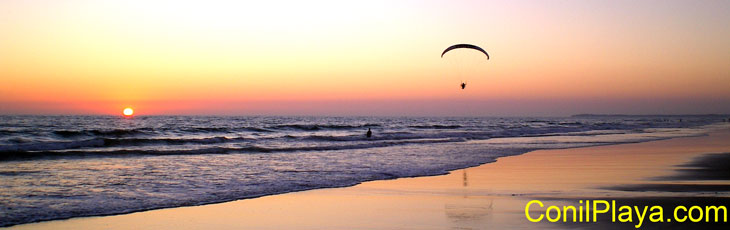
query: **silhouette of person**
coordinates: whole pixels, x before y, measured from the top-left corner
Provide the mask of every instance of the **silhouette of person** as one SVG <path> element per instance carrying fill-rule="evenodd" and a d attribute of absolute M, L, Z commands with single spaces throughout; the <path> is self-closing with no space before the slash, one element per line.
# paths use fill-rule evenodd
<path fill-rule="evenodd" d="M 372 136 L 372 132 L 370 128 L 368 128 L 368 130 L 366 134 L 366 137 L 369 138 Z"/>
<path fill-rule="evenodd" d="M 461 88 L 464 89 L 465 89 L 466 85 L 466 83 L 464 82 L 461 83 Z"/>

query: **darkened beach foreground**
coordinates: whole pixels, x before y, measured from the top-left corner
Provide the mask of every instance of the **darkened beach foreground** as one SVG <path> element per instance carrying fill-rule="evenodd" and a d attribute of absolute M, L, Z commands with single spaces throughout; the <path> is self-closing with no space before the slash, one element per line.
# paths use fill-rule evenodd
<path fill-rule="evenodd" d="M 633 223 L 612 223 L 610 213 L 601 215 L 595 223 L 550 223 L 544 219 L 537 223 L 529 222 L 525 215 L 525 205 L 532 200 L 540 200 L 546 207 L 531 206 L 530 215 L 536 219 L 549 206 L 579 205 L 580 200 L 615 200 L 618 205 L 664 206 L 664 219 L 671 218 L 675 206 L 726 206 L 730 204 L 728 190 L 728 162 L 730 158 L 730 130 L 723 126 L 707 135 L 646 142 L 581 148 L 533 151 L 522 155 L 499 158 L 497 162 L 451 172 L 447 175 L 366 182 L 352 187 L 312 190 L 216 204 L 155 210 L 114 216 L 77 218 L 13 226 L 13 229 L 335 229 L 504 229 L 525 228 L 529 229 L 598 228 L 632 229 L 639 223 L 635 215 Z M 644 229 L 673 227 L 690 228 L 725 228 L 721 215 L 719 224 L 693 223 L 689 220 L 683 223 L 650 223 L 647 216 L 640 227 Z M 483 140 L 488 141 L 510 141 L 506 140 Z"/>

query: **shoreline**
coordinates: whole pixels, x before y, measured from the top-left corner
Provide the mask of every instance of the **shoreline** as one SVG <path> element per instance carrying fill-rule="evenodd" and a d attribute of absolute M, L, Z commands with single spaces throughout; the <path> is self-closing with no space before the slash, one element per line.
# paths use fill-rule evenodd
<path fill-rule="evenodd" d="M 519 161 L 533 155 L 542 154 L 546 152 L 580 152 L 588 149 L 615 148 L 615 146 L 636 145 L 692 138 L 704 138 L 709 140 L 709 136 L 718 134 L 725 135 L 730 132 L 725 128 L 720 131 L 716 130 L 705 136 L 683 137 L 673 138 L 643 142 L 603 145 L 562 149 L 537 150 L 517 155 L 501 157 L 494 162 L 464 169 L 453 170 L 445 175 L 400 178 L 385 180 L 379 180 L 363 182 L 353 186 L 309 190 L 285 193 L 211 204 L 148 210 L 108 216 L 77 217 L 69 219 L 45 221 L 11 226 L 10 228 L 22 229 L 27 228 L 58 228 L 57 224 L 77 227 L 82 224 L 90 229 L 102 228 L 101 225 L 97 225 L 98 221 L 110 223 L 119 218 L 124 219 L 130 216 L 143 216 L 158 215 L 155 213 L 179 212 L 183 211 L 187 213 L 191 209 L 201 210 L 213 207 L 236 205 L 241 202 L 245 203 L 258 202 L 262 200 L 269 202 L 273 199 L 289 199 L 293 197 L 307 196 L 313 193 L 319 198 L 323 198 L 321 194 L 328 194 L 334 191 L 349 193 L 355 191 L 361 196 L 368 197 L 382 193 L 405 192 L 413 196 L 452 196 L 455 192 L 461 194 L 465 198 L 472 196 L 478 197 L 505 198 L 512 203 L 525 197 L 559 197 L 554 194 L 536 191 L 531 189 L 505 188 L 503 184 L 501 189 L 474 188 L 473 182 L 467 182 L 475 179 L 479 181 L 481 175 L 467 176 L 467 172 L 471 175 L 473 171 L 478 171 L 498 165 L 505 161 Z M 443 206 L 452 212 L 451 216 L 460 216 L 459 212 L 479 210 L 483 211 L 484 207 L 470 207 L 470 204 L 466 204 L 466 208 L 452 204 Z M 418 180 L 432 181 L 437 180 L 441 181 L 435 185 L 426 185 L 419 183 L 422 188 L 416 189 L 404 181 Z M 453 184 L 444 185 L 443 178 L 463 177 L 462 188 L 454 188 Z M 127 226 L 127 228 L 142 228 L 146 227 L 153 228 L 152 226 Z M 124 225 L 111 225 L 120 229 L 126 229 Z M 705 155 L 709 152 L 693 154 L 697 155 Z M 570 193 L 561 192 L 560 195 L 565 195 Z M 387 226 L 380 226 L 386 229 L 392 228 Z M 587 191 L 596 191 L 593 187 Z M 107 229 L 111 226 L 107 225 L 103 228 Z M 493 201 L 488 207 L 493 207 Z M 452 214 L 454 209 L 458 214 Z M 528 162 L 522 162 L 523 166 Z M 396 186 L 386 185 L 390 183 Z M 505 202 L 503 198 L 499 201 Z M 686 163 L 686 160 L 679 163 Z"/>

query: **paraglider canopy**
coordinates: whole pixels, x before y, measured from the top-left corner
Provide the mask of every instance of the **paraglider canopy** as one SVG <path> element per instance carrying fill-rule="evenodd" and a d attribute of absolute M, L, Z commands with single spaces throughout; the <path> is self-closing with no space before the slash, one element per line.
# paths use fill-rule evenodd
<path fill-rule="evenodd" d="M 469 44 L 455 44 L 457 45 L 453 45 L 447 48 L 442 52 L 441 56 L 443 59 L 444 54 L 452 50 L 457 49 L 463 48 L 472 49 L 479 51 L 485 54 L 487 58 L 487 60 L 489 60 L 489 56 L 487 52 L 483 49 L 477 46 Z"/>

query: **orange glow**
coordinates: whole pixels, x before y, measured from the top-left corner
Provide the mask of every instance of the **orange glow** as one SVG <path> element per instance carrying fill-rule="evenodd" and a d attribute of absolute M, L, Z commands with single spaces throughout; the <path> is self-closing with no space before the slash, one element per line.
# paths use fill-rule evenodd
<path fill-rule="evenodd" d="M 125 108 L 123 111 L 123 115 L 128 117 L 133 115 L 134 112 L 132 108 Z"/>
<path fill-rule="evenodd" d="M 523 100 L 547 100 L 542 104 L 562 103 L 572 99 L 624 100 L 670 98 L 691 99 L 724 106 L 712 112 L 730 112 L 730 67 L 730 39 L 728 1 L 713 1 L 695 5 L 692 1 L 622 2 L 567 1 L 563 4 L 515 1 L 330 1 L 326 0 L 296 1 L 35 1 L 1 1 L 0 44 L 0 112 L 32 113 L 34 104 L 73 104 L 74 113 L 118 114 L 118 106 L 156 103 L 161 108 L 144 108 L 145 114 L 176 112 L 188 114 L 207 114 L 230 109 L 222 104 L 256 101 L 281 102 L 351 101 L 354 107 L 360 101 L 380 101 L 487 100 L 507 100 L 513 104 Z M 444 48 L 457 43 L 477 44 L 491 54 L 491 59 L 461 79 L 439 55 Z M 617 102 L 611 113 L 621 113 L 634 106 Z M 222 106 L 199 109 L 200 102 L 213 102 Z M 500 111 L 510 114 L 510 110 L 489 107 L 481 112 Z M 296 113 L 317 114 L 315 110 L 300 108 Z M 466 91 L 458 88 L 462 79 L 469 83 Z M 46 113 L 66 112 L 60 109 L 46 107 Z M 249 108 L 245 111 L 262 111 L 263 107 Z M 590 112 L 574 109 L 565 113 Z"/>

